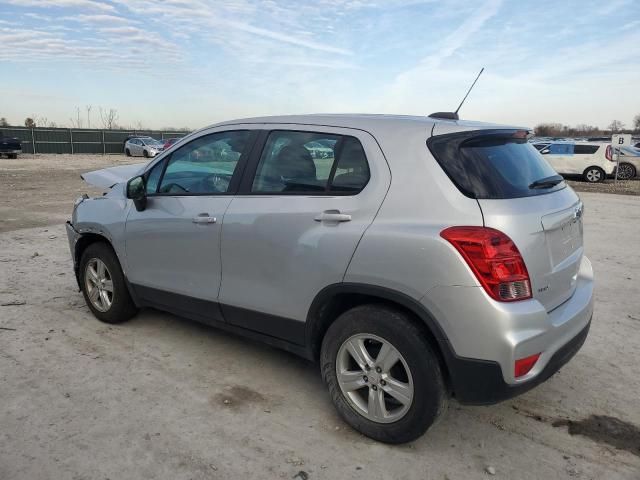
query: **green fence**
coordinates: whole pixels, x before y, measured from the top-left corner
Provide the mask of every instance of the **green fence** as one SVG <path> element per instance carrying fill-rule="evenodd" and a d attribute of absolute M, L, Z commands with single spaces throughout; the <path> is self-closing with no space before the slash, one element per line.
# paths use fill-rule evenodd
<path fill-rule="evenodd" d="M 21 140 L 23 153 L 70 154 L 122 154 L 124 150 L 124 142 L 129 135 L 149 136 L 161 140 L 169 138 L 182 137 L 189 132 L 163 131 L 111 130 L 52 128 L 0 127 L 0 137 L 6 137 L 17 138 Z"/>

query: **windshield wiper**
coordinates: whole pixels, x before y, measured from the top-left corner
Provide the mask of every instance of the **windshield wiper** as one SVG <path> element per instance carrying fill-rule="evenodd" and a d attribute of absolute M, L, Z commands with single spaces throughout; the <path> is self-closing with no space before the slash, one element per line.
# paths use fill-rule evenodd
<path fill-rule="evenodd" d="M 531 189 L 535 189 L 550 188 L 558 184 L 564 180 L 562 176 L 558 175 L 554 175 L 552 176 L 537 180 L 530 184 L 529 187 Z"/>

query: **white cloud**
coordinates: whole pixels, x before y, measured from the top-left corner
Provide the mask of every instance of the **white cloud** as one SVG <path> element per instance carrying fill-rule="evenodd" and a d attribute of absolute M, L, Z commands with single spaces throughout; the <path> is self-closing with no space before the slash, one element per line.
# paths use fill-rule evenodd
<path fill-rule="evenodd" d="M 601 7 L 596 10 L 596 14 L 601 15 L 608 15 L 617 12 L 622 15 L 626 14 L 627 7 L 632 4 L 633 0 L 608 0 L 603 2 Z"/>
<path fill-rule="evenodd" d="M 4 0 L 6 3 L 16 5 L 22 7 L 40 7 L 44 8 L 59 7 L 70 8 L 70 7 L 82 9 L 102 11 L 113 11 L 115 10 L 113 6 L 107 3 L 101 2 L 94 0 Z"/>
<path fill-rule="evenodd" d="M 466 44 L 470 37 L 480 30 L 488 20 L 496 15 L 502 3 L 502 0 L 488 0 L 472 14 L 457 28 L 451 33 L 440 43 L 435 45 L 435 52 L 423 60 L 422 65 L 429 68 L 436 68 L 440 66 L 442 61 L 453 55 L 454 53 Z"/>
<path fill-rule="evenodd" d="M 78 14 L 80 15 L 62 17 L 62 20 L 77 22 L 87 24 L 104 24 L 108 25 L 119 24 L 128 24 L 132 21 L 126 18 L 114 15 L 106 14 Z"/>

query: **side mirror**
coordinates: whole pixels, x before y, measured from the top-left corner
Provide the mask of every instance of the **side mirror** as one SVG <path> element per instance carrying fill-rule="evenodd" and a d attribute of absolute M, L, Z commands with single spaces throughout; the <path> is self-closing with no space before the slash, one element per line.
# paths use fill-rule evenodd
<path fill-rule="evenodd" d="M 547 154 L 550 153 L 550 150 L 548 149 L 544 149 L 539 153 L 543 154 Z"/>
<path fill-rule="evenodd" d="M 127 184 L 126 191 L 127 198 L 132 199 L 137 211 L 141 211 L 145 210 L 147 203 L 146 188 L 145 181 L 143 176 L 138 176 L 129 180 Z"/>

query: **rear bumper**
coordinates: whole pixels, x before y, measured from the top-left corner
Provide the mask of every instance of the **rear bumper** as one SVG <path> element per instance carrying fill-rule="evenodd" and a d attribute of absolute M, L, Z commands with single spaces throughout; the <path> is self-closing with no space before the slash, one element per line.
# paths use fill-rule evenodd
<path fill-rule="evenodd" d="M 20 149 L 1 149 L 0 152 L 0 154 L 22 154 L 22 150 Z"/>
<path fill-rule="evenodd" d="M 446 357 L 452 390 L 461 403 L 476 404 L 490 404 L 512 397 L 530 389 L 548 379 L 578 351 L 587 335 L 593 313 L 593 271 L 588 259 L 584 256 L 576 280 L 576 288 L 571 298 L 549 312 L 535 299 L 519 302 L 505 303 L 492 301 L 481 287 L 438 287 L 429 292 L 422 301 L 425 307 L 435 315 L 452 350 Z M 540 353 L 540 357 L 530 372 L 517 379 L 514 374 L 514 361 Z"/>
<path fill-rule="evenodd" d="M 501 368 L 496 362 L 459 358 L 454 360 L 454 370 L 451 377 L 455 376 L 454 389 L 456 399 L 462 404 L 481 405 L 492 404 L 512 398 L 528 391 L 547 380 L 569 361 L 580 349 L 586 340 L 591 323 L 590 322 L 573 338 L 554 353 L 544 368 L 534 378 L 520 384 L 508 384 L 503 380 Z"/>

